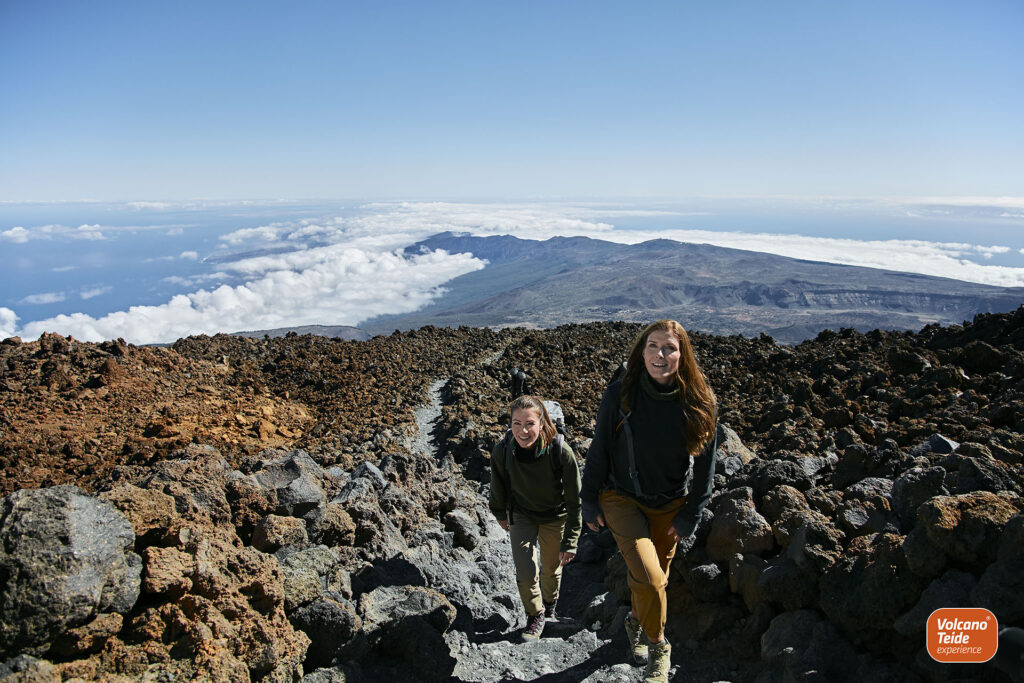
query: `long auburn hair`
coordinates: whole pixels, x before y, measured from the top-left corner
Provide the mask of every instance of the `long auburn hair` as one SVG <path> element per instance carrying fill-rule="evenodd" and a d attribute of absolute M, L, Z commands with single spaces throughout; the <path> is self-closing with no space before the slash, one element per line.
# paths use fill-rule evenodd
<path fill-rule="evenodd" d="M 688 334 L 678 322 L 666 319 L 653 323 L 643 330 L 635 341 L 628 357 L 626 372 L 622 380 L 620 403 L 627 414 L 631 409 L 629 402 L 640 381 L 640 373 L 646 371 L 643 353 L 649 337 L 654 331 L 668 331 L 678 339 L 680 350 L 680 359 L 675 378 L 680 390 L 680 400 L 685 418 L 684 434 L 690 455 L 698 455 L 714 435 L 717 400 L 696 360 Z"/>
<path fill-rule="evenodd" d="M 536 410 L 540 417 L 541 425 L 541 431 L 539 437 L 540 445 L 541 449 L 554 440 L 557 434 L 557 429 L 552 420 L 541 398 L 533 395 L 526 395 L 524 394 L 513 400 L 508 407 L 510 424 L 515 411 L 520 410 L 529 409 Z"/>

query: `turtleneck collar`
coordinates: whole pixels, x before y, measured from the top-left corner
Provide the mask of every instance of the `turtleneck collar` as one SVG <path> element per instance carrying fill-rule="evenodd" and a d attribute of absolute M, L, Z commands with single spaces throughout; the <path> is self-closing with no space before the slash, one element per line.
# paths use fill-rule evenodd
<path fill-rule="evenodd" d="M 515 451 L 515 455 L 517 459 L 523 462 L 528 462 L 537 459 L 540 454 L 540 440 L 539 437 L 530 448 L 523 448 L 516 442 L 514 443 Z"/>
<path fill-rule="evenodd" d="M 679 401 L 680 389 L 677 383 L 668 387 L 656 383 L 652 380 L 647 372 L 644 371 L 640 373 L 641 377 L 640 383 L 643 390 L 649 397 L 663 401 L 674 400 Z"/>

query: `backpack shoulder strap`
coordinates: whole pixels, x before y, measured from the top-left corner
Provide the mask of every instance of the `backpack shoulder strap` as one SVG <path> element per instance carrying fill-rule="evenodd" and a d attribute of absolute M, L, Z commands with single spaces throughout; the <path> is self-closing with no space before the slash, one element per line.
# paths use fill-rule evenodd
<path fill-rule="evenodd" d="M 557 480 L 561 483 L 563 472 L 563 464 L 562 460 L 564 451 L 563 447 L 564 439 L 564 434 L 558 433 L 548 449 L 549 459 L 551 466 Z"/>
<path fill-rule="evenodd" d="M 643 498 L 644 494 L 639 479 L 636 461 L 632 430 L 629 423 L 629 417 L 631 413 L 627 413 L 620 408 L 619 413 L 620 421 L 616 431 L 620 428 L 622 429 L 622 436 L 625 440 L 626 445 L 628 472 L 635 492 L 638 498 Z"/>

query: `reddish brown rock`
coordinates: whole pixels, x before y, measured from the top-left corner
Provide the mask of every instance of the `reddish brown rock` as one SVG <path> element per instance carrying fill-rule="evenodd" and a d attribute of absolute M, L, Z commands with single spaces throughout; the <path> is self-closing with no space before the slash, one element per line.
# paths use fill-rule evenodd
<path fill-rule="evenodd" d="M 929 540 L 953 558 L 966 563 L 987 563 L 995 559 L 999 538 L 1008 520 L 1024 508 L 1024 500 L 1012 493 L 992 493 L 983 491 L 953 496 L 937 496 L 927 501 L 918 508 L 919 522 L 926 530 Z"/>

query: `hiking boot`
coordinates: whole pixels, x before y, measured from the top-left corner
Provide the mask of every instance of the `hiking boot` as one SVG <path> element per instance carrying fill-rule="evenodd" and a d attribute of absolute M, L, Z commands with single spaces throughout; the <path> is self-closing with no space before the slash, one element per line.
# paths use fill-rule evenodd
<path fill-rule="evenodd" d="M 664 639 L 659 643 L 649 644 L 649 658 L 644 673 L 643 683 L 667 683 L 669 670 L 671 665 L 671 647 L 668 641 Z"/>
<path fill-rule="evenodd" d="M 536 615 L 528 616 L 527 624 L 521 635 L 523 640 L 534 640 L 539 638 L 543 632 L 545 621 L 545 615 L 543 613 Z"/>
<path fill-rule="evenodd" d="M 627 642 L 633 662 L 638 665 L 646 664 L 648 660 L 648 647 L 641 627 L 639 621 L 630 614 L 626 617 L 624 625 L 627 637 Z"/>
<path fill-rule="evenodd" d="M 545 619 L 554 620 L 556 617 L 555 609 L 556 611 L 556 603 L 544 603 L 544 615 Z"/>

